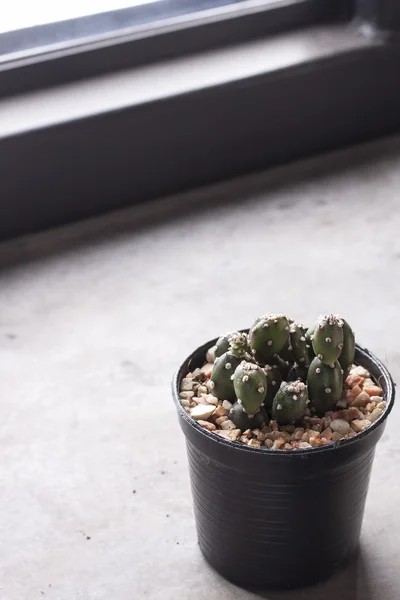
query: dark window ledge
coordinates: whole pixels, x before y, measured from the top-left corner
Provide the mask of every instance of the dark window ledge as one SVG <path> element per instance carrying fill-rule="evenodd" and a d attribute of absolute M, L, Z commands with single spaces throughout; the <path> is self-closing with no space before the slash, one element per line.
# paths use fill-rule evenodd
<path fill-rule="evenodd" d="M 400 112 L 398 107 L 400 54 L 397 41 L 363 36 L 354 24 L 316 27 L 257 41 L 148 66 L 7 99 L 0 101 L 0 145 L 2 172 L 0 179 L 0 239 L 74 220 L 280 163 L 397 131 L 400 126 Z"/>

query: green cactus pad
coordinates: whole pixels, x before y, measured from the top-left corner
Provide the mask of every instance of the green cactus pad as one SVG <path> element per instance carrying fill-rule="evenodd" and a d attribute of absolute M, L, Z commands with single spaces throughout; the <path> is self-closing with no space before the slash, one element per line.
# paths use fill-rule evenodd
<path fill-rule="evenodd" d="M 344 336 L 343 332 L 344 326 L 344 322 L 339 316 L 331 314 L 323 317 L 318 321 L 318 325 L 313 336 L 312 343 L 315 355 L 325 364 L 330 365 L 335 363 L 338 359 L 343 349 L 343 342 Z"/>
<path fill-rule="evenodd" d="M 239 333 L 237 332 L 229 332 L 220 336 L 217 341 L 215 347 L 215 357 L 217 358 L 221 356 L 223 354 L 229 351 L 230 341 L 230 337 L 235 333 Z"/>
<path fill-rule="evenodd" d="M 267 420 L 268 416 L 265 408 L 261 407 L 259 411 L 255 415 L 250 415 L 246 413 L 241 403 L 235 402 L 229 412 L 228 418 L 235 424 L 237 428 L 243 432 L 249 429 L 253 429 L 261 427 Z"/>
<path fill-rule="evenodd" d="M 266 365 L 264 369 L 267 379 L 267 392 L 265 400 L 264 405 L 268 412 L 271 412 L 273 400 L 276 394 L 279 389 L 282 382 L 282 375 L 280 370 L 278 366 L 274 365 Z"/>
<path fill-rule="evenodd" d="M 221 400 L 226 400 L 230 401 L 235 399 L 235 394 L 232 377 L 236 369 L 240 363 L 240 359 L 227 351 L 215 360 L 210 380 L 210 385 L 212 390 L 212 394 Z"/>
<path fill-rule="evenodd" d="M 290 344 L 293 350 L 294 357 L 297 364 L 303 367 L 309 367 L 310 364 L 313 357 L 313 353 L 311 354 L 309 350 L 309 346 L 307 343 L 306 334 L 306 330 L 304 326 L 296 322 L 292 322 L 290 326 Z"/>
<path fill-rule="evenodd" d="M 293 351 L 293 347 L 291 343 L 290 337 L 288 337 L 287 341 L 286 341 L 284 346 L 280 352 L 279 353 L 279 358 L 285 363 L 286 367 L 290 369 L 290 367 L 294 364 L 295 360 L 294 352 Z"/>
<path fill-rule="evenodd" d="M 343 327 L 343 348 L 340 357 L 338 359 L 346 377 L 349 369 L 354 362 L 355 354 L 355 336 L 353 331 L 347 321 L 343 319 L 344 326 Z"/>
<path fill-rule="evenodd" d="M 323 415 L 327 412 L 334 409 L 342 394 L 343 384 L 343 372 L 338 361 L 335 362 L 333 367 L 325 364 L 316 356 L 312 362 L 309 368 L 307 381 L 309 397 L 312 404 L 318 414 Z"/>
<path fill-rule="evenodd" d="M 272 418 L 277 421 L 279 425 L 286 425 L 292 422 L 298 421 L 304 417 L 306 412 L 308 401 L 307 387 L 302 381 L 293 381 L 295 382 L 290 382 L 281 387 L 274 399 L 272 409 Z"/>
<path fill-rule="evenodd" d="M 236 369 L 234 373 L 233 380 L 234 390 L 237 398 L 241 403 L 245 412 L 252 415 L 258 412 L 265 399 L 267 391 L 267 378 L 265 372 L 257 365 L 253 363 L 242 361 Z"/>
<path fill-rule="evenodd" d="M 268 362 L 273 356 L 280 353 L 288 339 L 289 335 L 289 326 L 288 319 L 283 315 L 268 314 L 256 320 L 251 329 L 249 335 L 250 344 L 253 354 L 256 358 L 260 357 L 264 362 Z"/>

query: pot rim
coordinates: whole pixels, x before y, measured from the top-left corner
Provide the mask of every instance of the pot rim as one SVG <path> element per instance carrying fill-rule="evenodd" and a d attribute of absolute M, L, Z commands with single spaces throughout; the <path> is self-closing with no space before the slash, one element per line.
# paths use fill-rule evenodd
<path fill-rule="evenodd" d="M 359 443 L 362 439 L 369 435 L 381 425 L 386 419 L 392 410 L 395 402 L 395 384 L 389 371 L 385 365 L 371 352 L 356 343 L 356 356 L 360 354 L 372 361 L 380 371 L 385 381 L 387 389 L 385 396 L 387 404 L 382 414 L 370 427 L 350 438 L 337 441 L 331 444 L 303 449 L 282 450 L 278 449 L 270 449 L 264 446 L 257 448 L 248 446 L 235 441 L 227 440 L 210 432 L 205 428 L 199 425 L 184 409 L 181 404 L 179 396 L 179 387 L 180 379 L 184 377 L 180 374 L 188 369 L 192 360 L 194 354 L 204 351 L 204 357 L 208 348 L 215 345 L 217 338 L 199 347 L 187 357 L 175 373 L 172 380 L 172 394 L 175 405 L 180 416 L 199 434 L 204 436 L 214 443 L 244 452 L 280 456 L 284 461 L 286 456 L 289 460 L 294 456 L 314 455 L 325 452 L 331 452 L 339 448 L 342 448 Z M 238 331 L 248 332 L 248 329 L 241 329 Z M 359 361 L 355 362 L 362 365 Z"/>

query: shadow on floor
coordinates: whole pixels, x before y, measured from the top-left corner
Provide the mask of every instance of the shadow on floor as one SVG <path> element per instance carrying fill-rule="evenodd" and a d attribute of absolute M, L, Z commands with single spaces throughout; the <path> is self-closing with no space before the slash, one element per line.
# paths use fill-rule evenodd
<path fill-rule="evenodd" d="M 290 188 L 323 178 L 329 178 L 356 168 L 362 168 L 363 176 L 368 177 L 369 165 L 375 165 L 381 161 L 396 160 L 400 153 L 400 136 L 395 136 L 363 145 L 333 152 L 329 154 L 318 156 L 268 170 L 244 176 L 173 196 L 152 201 L 74 223 L 0 243 L 0 268 L 4 268 L 24 262 L 46 258 L 61 252 L 76 252 L 79 248 L 124 235 L 132 235 L 164 225 L 168 222 L 191 217 L 200 211 L 209 213 L 224 206 L 246 202 L 258 197 L 265 200 L 265 195 L 277 190 Z M 282 204 L 280 209 L 287 210 L 291 207 Z"/>
<path fill-rule="evenodd" d="M 352 562 L 329 580 L 311 587 L 304 588 L 299 590 L 269 591 L 247 590 L 253 594 L 254 599 L 258 598 L 268 600 L 377 600 L 378 596 L 374 596 L 371 588 L 369 578 L 370 572 L 365 554 L 361 548 Z"/>

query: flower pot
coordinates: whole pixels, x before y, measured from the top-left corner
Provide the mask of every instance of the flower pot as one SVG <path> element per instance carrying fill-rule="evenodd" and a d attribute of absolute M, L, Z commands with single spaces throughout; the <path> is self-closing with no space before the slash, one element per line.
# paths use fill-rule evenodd
<path fill-rule="evenodd" d="M 387 417 L 393 406 L 395 394 L 393 381 L 386 367 L 367 350 L 357 346 L 355 362 L 365 367 L 380 384 L 388 404 L 381 417 L 366 430 L 351 438 L 330 445 L 304 450 L 273 450 L 264 448 L 253 448 L 221 438 L 198 425 L 183 409 L 179 400 L 180 381 L 189 371 L 202 366 L 207 349 L 214 344 L 214 340 L 197 349 L 180 367 L 173 380 L 173 395 L 181 427 L 186 437 L 191 482 L 199 546 L 205 558 L 221 575 L 238 584 L 253 587 L 276 588 L 298 587 L 325 580 L 353 556 L 357 549 L 376 444 L 384 432 Z"/>

